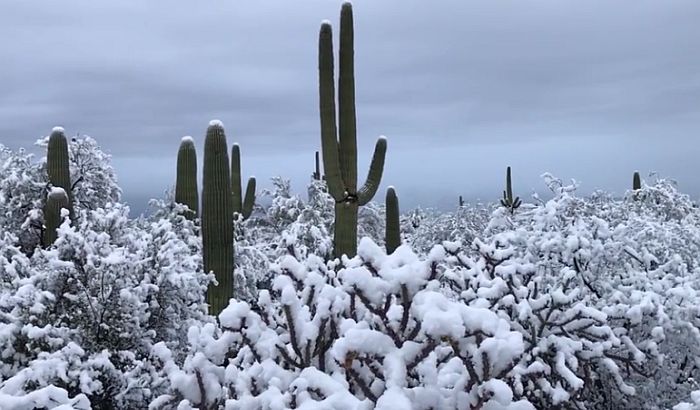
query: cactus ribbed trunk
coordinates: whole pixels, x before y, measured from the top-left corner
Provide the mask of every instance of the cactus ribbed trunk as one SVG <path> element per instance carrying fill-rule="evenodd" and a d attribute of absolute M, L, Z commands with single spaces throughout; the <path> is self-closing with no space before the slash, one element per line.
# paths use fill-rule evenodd
<path fill-rule="evenodd" d="M 350 3 L 344 3 L 341 9 L 338 94 L 338 128 L 336 122 L 336 116 L 332 30 L 330 23 L 324 21 L 319 32 L 319 96 L 323 165 L 329 192 L 336 202 L 335 211 L 334 254 L 337 258 L 345 254 L 349 257 L 355 256 L 357 248 L 357 229 L 358 207 L 366 204 L 372 199 L 378 188 L 382 177 L 386 148 L 386 139 L 380 138 L 377 142 L 366 182 L 359 190 L 357 186 L 357 154 L 354 67 L 353 22 L 352 7 Z"/>
<path fill-rule="evenodd" d="M 197 161 L 196 152 L 193 140 L 187 137 L 183 138 L 178 152 L 177 163 L 177 169 L 175 193 L 175 201 L 186 206 L 191 210 L 184 215 L 189 219 L 197 218 L 199 205 L 199 199 L 197 177 Z"/>
<path fill-rule="evenodd" d="M 401 245 L 400 226 L 400 216 L 398 199 L 395 191 L 393 187 L 389 187 L 387 190 L 385 203 L 386 211 L 385 242 L 386 249 L 388 254 L 392 253 Z"/>
<path fill-rule="evenodd" d="M 44 212 L 44 224 L 45 228 L 43 234 L 43 245 L 48 248 L 54 243 L 57 238 L 57 228 L 59 228 L 63 220 L 61 216 L 61 209 L 68 209 L 69 203 L 69 199 L 65 189 L 58 187 L 54 187 L 50 192 L 47 197 L 43 212 Z"/>
<path fill-rule="evenodd" d="M 357 247 L 358 202 L 349 202 L 347 203 L 335 203 L 335 210 L 334 245 L 336 252 L 342 250 L 341 253 L 337 253 L 336 256 L 339 257 L 344 254 L 350 257 L 355 255 Z"/>
<path fill-rule="evenodd" d="M 204 152 L 202 207 L 202 233 L 204 268 L 206 272 L 214 272 L 218 285 L 210 285 L 207 294 L 210 314 L 217 315 L 226 307 L 233 296 L 234 284 L 234 258 L 233 213 L 227 144 L 223 126 L 220 122 L 213 121 L 207 130 Z"/>
<path fill-rule="evenodd" d="M 70 168 L 68 146 L 64 131 L 61 127 L 55 127 L 50 135 L 48 144 L 47 155 L 47 170 L 48 180 L 51 186 L 63 189 L 68 198 L 68 203 L 66 207 L 70 213 L 70 218 L 73 219 L 72 193 L 71 189 Z"/>

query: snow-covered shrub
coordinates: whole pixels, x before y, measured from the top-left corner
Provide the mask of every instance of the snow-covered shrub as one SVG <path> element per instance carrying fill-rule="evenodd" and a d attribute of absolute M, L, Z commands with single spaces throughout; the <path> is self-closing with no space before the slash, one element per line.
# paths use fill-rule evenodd
<path fill-rule="evenodd" d="M 179 357 L 186 342 L 186 333 L 190 325 L 205 323 L 207 319 L 204 301 L 205 290 L 211 278 L 201 271 L 201 245 L 192 222 L 182 217 L 177 209 L 155 212 L 156 219 L 135 222 L 128 220 L 128 208 L 119 204 L 109 204 L 104 208 L 82 212 L 75 226 L 70 226 L 67 220 L 59 229 L 59 236 L 52 248 L 38 250 L 28 259 L 9 243 L 12 238 L 5 237 L 0 259 L 4 282 L 0 303 L 0 343 L 2 354 L 0 393 L 21 396 L 52 385 L 65 389 L 71 397 L 85 394 L 95 408 L 137 408 L 160 390 L 150 359 L 151 345 L 163 341 Z"/>
<path fill-rule="evenodd" d="M 287 407 L 314 408 L 397 408 L 534 409 L 527 401 L 520 398 L 501 377 L 517 364 L 524 350 L 523 337 L 487 306 L 475 307 L 451 299 L 441 292 L 437 269 L 439 254 L 432 260 L 421 260 L 405 246 L 389 256 L 369 239 L 362 239 L 356 258 L 347 261 L 337 273 L 317 258 L 308 258 L 302 263 L 290 256 L 285 257 L 274 268 L 278 275 L 271 291 L 261 292 L 257 310 L 242 302 L 234 302 L 219 316 L 221 327 L 207 325 L 190 330 L 191 353 L 180 365 L 163 346 L 156 347 L 172 390 L 152 403 L 152 408 L 188 407 L 253 409 Z"/>

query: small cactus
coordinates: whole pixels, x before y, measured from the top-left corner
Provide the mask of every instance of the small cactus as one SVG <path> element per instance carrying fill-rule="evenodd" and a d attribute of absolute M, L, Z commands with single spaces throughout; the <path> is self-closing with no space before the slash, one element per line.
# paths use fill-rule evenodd
<path fill-rule="evenodd" d="M 507 166 L 506 181 L 506 190 L 503 191 L 503 198 L 501 201 L 501 205 L 508 209 L 512 213 L 521 205 L 521 201 L 519 197 L 513 197 L 511 177 L 511 168 Z"/>
<path fill-rule="evenodd" d="M 234 284 L 234 256 L 233 213 L 227 143 L 223 125 L 218 121 L 211 121 L 207 130 L 204 148 L 203 181 L 201 218 L 202 230 L 203 259 L 205 272 L 214 272 L 218 285 L 211 284 L 207 292 L 207 300 L 209 304 L 209 313 L 216 316 L 226 307 L 233 296 Z"/>
<path fill-rule="evenodd" d="M 459 206 L 460 208 L 464 206 L 464 204 L 465 204 L 462 196 L 460 194 L 459 199 Z"/>
<path fill-rule="evenodd" d="M 641 188 L 641 180 L 639 172 L 635 171 L 633 175 L 633 190 L 640 190 Z"/>
<path fill-rule="evenodd" d="M 401 245 L 400 226 L 400 216 L 398 199 L 394 187 L 388 187 L 386 194 L 386 198 L 385 202 L 386 212 L 385 244 L 388 255 L 392 253 Z"/>
<path fill-rule="evenodd" d="M 43 212 L 44 218 L 43 245 L 47 248 L 53 244 L 57 238 L 57 230 L 63 221 L 63 217 L 61 213 L 62 209 L 68 209 L 69 203 L 69 199 L 65 190 L 60 187 L 52 187 L 47 197 Z"/>
<path fill-rule="evenodd" d="M 321 180 L 320 162 L 319 157 L 319 152 L 315 150 L 315 170 L 313 174 L 313 179 L 317 180 Z"/>
<path fill-rule="evenodd" d="M 68 198 L 68 203 L 65 208 L 69 210 L 71 218 L 73 214 L 72 203 L 72 189 L 70 175 L 70 170 L 68 146 L 67 140 L 63 128 L 59 127 L 54 127 L 49 138 L 47 153 L 47 169 L 48 181 L 51 187 L 55 187 L 63 189 Z"/>
<path fill-rule="evenodd" d="M 185 205 L 191 210 L 184 215 L 189 219 L 197 218 L 199 205 L 199 198 L 197 178 L 197 157 L 194 142 L 191 137 L 184 137 L 181 142 L 178 152 L 177 163 L 177 169 L 175 193 L 175 202 Z"/>
<path fill-rule="evenodd" d="M 242 196 L 240 148 L 238 144 L 233 144 L 232 148 L 231 163 L 231 184 L 233 203 L 233 210 L 234 212 L 242 215 L 244 219 L 247 219 L 252 213 L 255 201 L 256 182 L 255 177 L 250 177 L 247 183 L 245 194 L 245 197 Z"/>

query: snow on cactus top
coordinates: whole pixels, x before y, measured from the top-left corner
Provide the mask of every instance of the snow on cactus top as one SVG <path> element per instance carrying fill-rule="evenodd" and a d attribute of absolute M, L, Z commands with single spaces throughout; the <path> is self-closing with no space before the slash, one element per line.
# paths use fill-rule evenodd
<path fill-rule="evenodd" d="M 48 196 L 56 198 L 59 197 L 67 196 L 67 194 L 64 188 L 55 186 L 50 189 Z"/>
<path fill-rule="evenodd" d="M 183 136 L 181 140 L 182 143 L 194 143 L 194 140 L 192 136 Z"/>
<path fill-rule="evenodd" d="M 224 128 L 224 126 L 223 122 L 217 119 L 216 119 L 209 121 L 209 126 L 212 127 L 219 127 Z"/>
<path fill-rule="evenodd" d="M 59 126 L 56 126 L 52 128 L 52 133 L 64 133 L 65 131 L 63 127 Z"/>

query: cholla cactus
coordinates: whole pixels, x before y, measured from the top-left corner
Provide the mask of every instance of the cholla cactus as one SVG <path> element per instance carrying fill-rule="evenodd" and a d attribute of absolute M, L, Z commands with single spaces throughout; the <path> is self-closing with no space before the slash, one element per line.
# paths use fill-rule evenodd
<path fill-rule="evenodd" d="M 506 183 L 506 190 L 503 191 L 503 198 L 501 201 L 501 205 L 508 209 L 512 214 L 522 203 L 519 197 L 513 197 L 511 177 L 511 168 L 507 166 Z"/>
<path fill-rule="evenodd" d="M 177 162 L 177 171 L 175 193 L 175 202 L 185 205 L 191 210 L 184 215 L 189 219 L 197 218 L 199 197 L 197 179 L 197 161 L 196 152 L 193 139 L 186 135 L 182 140 L 178 153 Z"/>
<path fill-rule="evenodd" d="M 231 165 L 231 181 L 233 200 L 233 210 L 234 212 L 242 215 L 245 220 L 252 214 L 255 199 L 256 181 L 255 177 L 250 177 L 247 183 L 245 194 L 245 198 L 242 197 L 240 148 L 238 144 L 233 144 L 232 148 Z"/>
<path fill-rule="evenodd" d="M 353 18 L 351 3 L 344 3 L 341 10 L 338 93 L 338 112 L 339 120 L 336 126 L 336 115 L 332 31 L 330 22 L 322 22 L 319 37 L 319 62 L 320 110 L 323 164 L 329 191 L 335 200 L 334 255 L 339 257 L 344 254 L 350 257 L 355 256 L 357 247 L 358 207 L 366 204 L 373 198 L 381 182 L 386 151 L 386 139 L 382 137 L 378 139 L 365 185 L 357 189 L 357 153 L 353 47 Z"/>
<path fill-rule="evenodd" d="M 202 207 L 202 230 L 203 260 L 205 272 L 214 272 L 218 285 L 210 285 L 207 294 L 207 299 L 210 307 L 209 314 L 216 315 L 228 305 L 229 299 L 233 297 L 234 258 L 233 219 L 233 208 L 231 203 L 230 182 L 226 137 L 222 123 L 216 120 L 211 122 L 207 130 L 204 152 Z"/>

